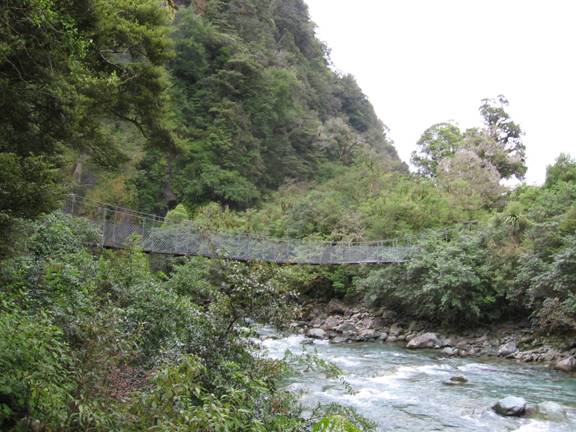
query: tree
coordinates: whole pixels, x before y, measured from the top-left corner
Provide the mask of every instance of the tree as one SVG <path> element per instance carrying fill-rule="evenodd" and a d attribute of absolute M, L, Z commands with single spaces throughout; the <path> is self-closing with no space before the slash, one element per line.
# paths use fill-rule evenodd
<path fill-rule="evenodd" d="M 67 147 L 92 154 L 100 162 L 112 166 L 120 159 L 121 151 L 105 128 L 106 120 L 117 119 L 133 123 L 156 145 L 172 146 L 172 138 L 166 123 L 165 90 L 167 86 L 166 72 L 163 66 L 171 53 L 167 30 L 166 10 L 153 0 L 134 1 L 128 0 L 5 0 L 0 11 L 0 120 L 0 152 L 3 156 L 0 169 L 22 174 L 14 178 L 1 177 L 0 194 L 10 193 L 15 182 L 21 184 L 23 190 L 38 189 L 38 179 L 47 179 L 45 187 L 55 182 L 54 168 L 60 164 L 60 158 Z M 53 209 L 56 202 L 52 187 L 49 194 L 34 193 L 35 205 L 27 208 L 26 200 L 11 199 L 1 211 L 14 217 L 34 217 L 40 212 Z M 33 166 L 38 171 L 34 174 L 26 172 Z"/>
<path fill-rule="evenodd" d="M 364 143 L 362 139 L 347 123 L 343 118 L 330 118 L 320 129 L 319 134 L 319 147 L 323 150 L 330 156 L 346 165 L 352 164 L 354 151 Z"/>
<path fill-rule="evenodd" d="M 576 159 L 567 154 L 563 153 L 562 152 L 556 160 L 554 164 L 547 167 L 545 186 L 549 188 L 562 181 L 576 183 Z"/>
<path fill-rule="evenodd" d="M 459 128 L 453 124 L 449 123 L 438 123 L 427 129 L 422 135 L 417 143 L 418 149 L 412 153 L 411 162 L 417 167 L 420 174 L 431 178 L 437 174 L 438 164 L 444 159 L 453 156 L 462 146 L 463 137 Z"/>
<path fill-rule="evenodd" d="M 496 99 L 484 99 L 479 109 L 485 124 L 485 134 L 498 145 L 494 152 L 486 152 L 479 148 L 475 150 L 481 157 L 490 159 L 499 172 L 502 178 L 509 178 L 513 176 L 519 179 L 523 179 L 527 169 L 526 164 L 525 146 L 522 141 L 523 132 L 519 125 L 511 120 L 510 115 L 505 111 L 505 107 L 509 104 L 507 99 L 503 95 L 499 95 Z M 486 140 L 481 141 L 486 143 Z"/>
<path fill-rule="evenodd" d="M 453 195 L 456 196 L 463 206 L 468 208 L 491 207 L 502 194 L 504 189 L 500 184 L 500 176 L 496 168 L 488 161 L 480 157 L 473 151 L 466 149 L 459 149 L 453 157 L 444 159 L 439 163 L 437 171 L 438 183 L 445 189 Z"/>

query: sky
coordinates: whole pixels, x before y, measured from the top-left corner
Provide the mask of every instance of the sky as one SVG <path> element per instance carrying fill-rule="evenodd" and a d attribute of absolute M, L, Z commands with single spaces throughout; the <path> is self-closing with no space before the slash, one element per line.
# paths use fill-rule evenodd
<path fill-rule="evenodd" d="M 561 151 L 576 156 L 576 55 L 576 0 L 306 0 L 318 36 L 330 48 L 333 66 L 336 70 L 353 75 L 374 106 L 379 117 L 390 129 L 390 135 L 402 159 L 408 161 L 418 139 L 424 130 L 437 122 L 454 121 L 463 129 L 483 125 L 478 110 L 482 99 L 504 94 L 510 103 L 507 109 L 512 118 L 525 131 L 524 142 L 527 148 L 528 170 L 525 181 L 530 184 L 541 184 L 545 178 L 546 166 L 552 164 Z"/>

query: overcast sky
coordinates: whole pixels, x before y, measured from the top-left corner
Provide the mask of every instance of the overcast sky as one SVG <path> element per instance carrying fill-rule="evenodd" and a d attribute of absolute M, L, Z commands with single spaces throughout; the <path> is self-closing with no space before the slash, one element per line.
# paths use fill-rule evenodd
<path fill-rule="evenodd" d="M 402 159 L 407 161 L 421 133 L 434 123 L 453 120 L 463 128 L 482 125 L 478 109 L 481 99 L 504 94 L 510 102 L 508 113 L 526 131 L 524 141 L 527 147 L 528 164 L 527 183 L 542 183 L 546 168 L 562 151 L 576 156 L 576 83 L 576 0 L 306 0 L 319 37 L 330 47 L 332 60 L 336 69 L 354 76 L 375 107 L 377 113 L 387 126 Z"/>

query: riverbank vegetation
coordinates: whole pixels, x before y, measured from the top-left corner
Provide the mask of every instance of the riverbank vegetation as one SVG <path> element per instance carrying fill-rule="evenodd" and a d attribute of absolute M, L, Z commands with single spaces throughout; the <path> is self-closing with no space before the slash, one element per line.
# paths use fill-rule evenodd
<path fill-rule="evenodd" d="M 389 306 L 409 317 L 458 326 L 473 326 L 486 321 L 527 320 L 538 330 L 561 335 L 576 331 L 576 160 L 561 154 L 541 187 L 520 184 L 526 169 L 522 130 L 507 114 L 505 97 L 481 101 L 479 114 L 485 125 L 463 131 L 450 122 L 434 125 L 424 132 L 412 160 L 416 173 L 400 161 L 384 126 L 352 77 L 332 70 L 327 47 L 317 40 L 303 0 L 140 0 L 6 0 L 0 10 L 0 320 L 0 430 L 179 431 L 282 431 L 369 430 L 370 424 L 338 407 L 320 408 L 303 420 L 296 396 L 283 391 L 282 381 L 297 366 L 260 357 L 252 339 L 255 324 L 286 325 L 302 298 L 345 298 L 375 306 Z M 137 238 L 132 249 L 114 253 L 95 248 L 99 234 L 85 221 L 56 213 L 68 192 L 168 217 L 171 224 L 187 220 L 207 229 L 285 237 L 337 241 L 400 239 L 415 246 L 405 264 L 385 267 L 315 267 L 281 268 L 259 263 L 247 265 L 218 260 L 156 260 L 139 252 Z M 516 187 L 503 186 L 514 178 Z"/>

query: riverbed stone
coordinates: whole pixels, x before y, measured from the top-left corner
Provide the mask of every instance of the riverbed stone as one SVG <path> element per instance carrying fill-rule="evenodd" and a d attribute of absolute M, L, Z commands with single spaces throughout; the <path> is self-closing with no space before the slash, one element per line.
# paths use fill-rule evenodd
<path fill-rule="evenodd" d="M 518 351 L 518 349 L 515 342 L 512 341 L 501 345 L 498 350 L 498 356 L 505 357 L 512 355 Z"/>
<path fill-rule="evenodd" d="M 389 334 L 392 336 L 398 336 L 402 333 L 403 329 L 401 327 L 398 323 L 393 323 L 395 324 L 392 324 L 389 330 Z"/>
<path fill-rule="evenodd" d="M 555 421 L 561 421 L 567 419 L 567 411 L 559 404 L 555 402 L 549 401 L 548 401 L 537 404 L 535 407 L 535 414 L 548 420 Z"/>
<path fill-rule="evenodd" d="M 311 328 L 313 329 L 309 329 L 306 333 L 307 336 L 313 339 L 325 339 L 327 335 L 326 336 L 326 332 L 323 329 L 319 328 Z"/>
<path fill-rule="evenodd" d="M 527 402 L 524 398 L 512 396 L 509 396 L 498 401 L 492 408 L 495 412 L 501 415 L 506 416 L 521 416 L 525 414 Z"/>
<path fill-rule="evenodd" d="M 449 380 L 443 382 L 443 384 L 452 386 L 463 385 L 467 384 L 469 382 L 468 379 L 463 376 L 453 376 L 449 378 Z"/>
<path fill-rule="evenodd" d="M 387 341 L 388 337 L 388 334 L 385 332 L 383 332 L 378 335 L 378 341 L 383 342 Z"/>
<path fill-rule="evenodd" d="M 441 342 L 436 333 L 428 332 L 414 338 L 409 341 L 406 348 L 414 349 L 427 348 L 432 348 L 441 346 Z"/>
<path fill-rule="evenodd" d="M 338 316 L 333 315 L 329 317 L 328 317 L 323 324 L 322 327 L 325 330 L 334 330 L 341 322 L 341 318 Z"/>
<path fill-rule="evenodd" d="M 378 336 L 375 330 L 373 329 L 366 329 L 359 332 L 358 339 L 361 340 L 373 340 L 377 338 Z"/>
<path fill-rule="evenodd" d="M 357 328 L 355 324 L 351 321 L 344 321 L 335 328 L 335 330 L 340 332 L 342 333 L 349 332 L 353 332 L 353 333 L 357 332 Z"/>
<path fill-rule="evenodd" d="M 576 370 L 576 358 L 573 356 L 569 356 L 571 357 L 568 357 L 558 361 L 555 365 L 555 369 L 566 372 L 571 372 Z"/>
<path fill-rule="evenodd" d="M 341 301 L 336 299 L 332 299 L 328 304 L 326 307 L 326 310 L 328 314 L 332 315 L 336 314 L 341 315 L 346 315 L 349 311 L 349 309 L 346 304 L 345 304 Z"/>
<path fill-rule="evenodd" d="M 349 338 L 341 336 L 337 336 L 331 340 L 332 343 L 337 344 L 341 344 L 346 343 L 350 341 Z"/>
<path fill-rule="evenodd" d="M 444 347 L 441 352 L 446 355 L 450 356 L 454 356 L 458 355 L 459 351 L 457 348 L 451 347 Z"/>

